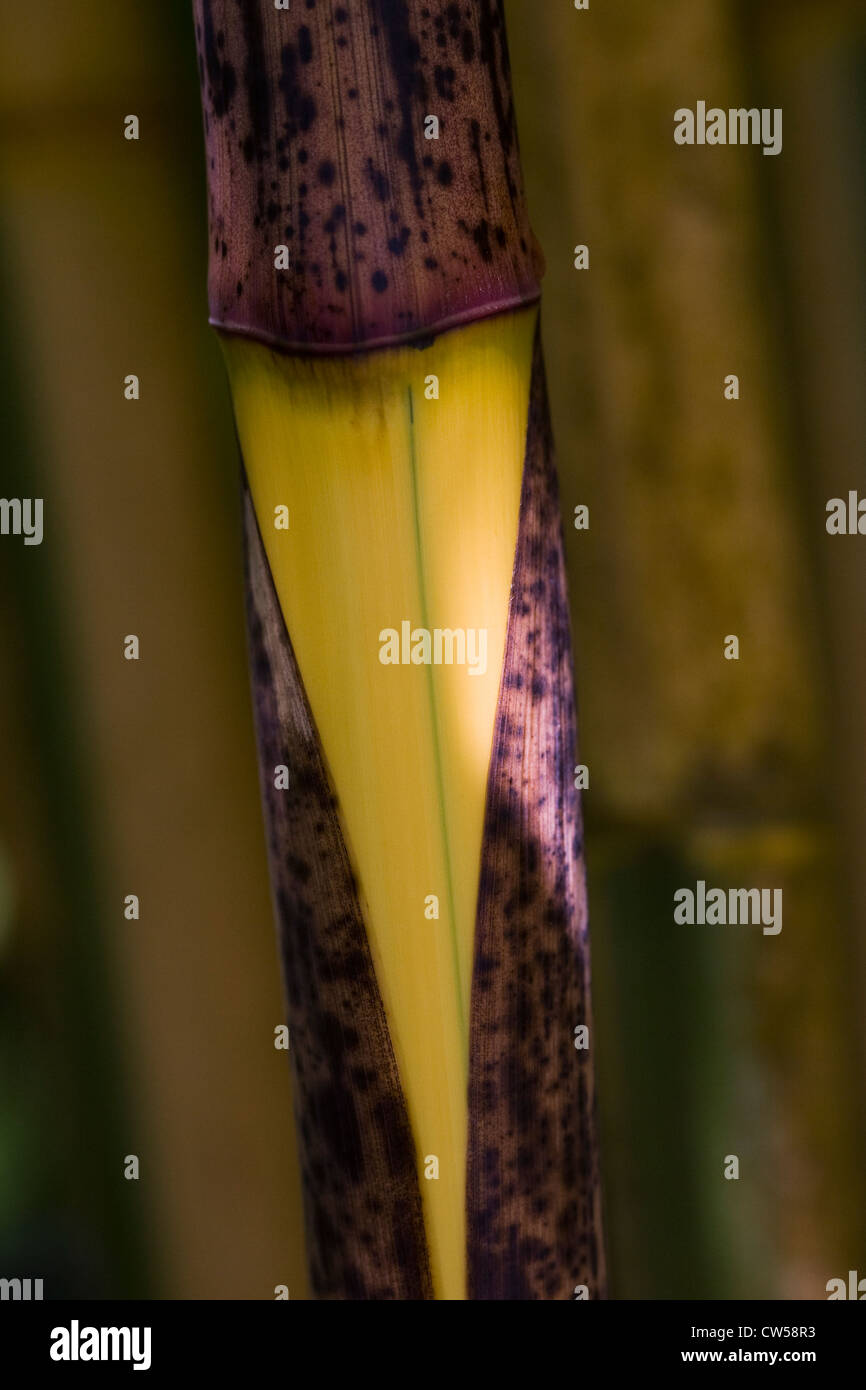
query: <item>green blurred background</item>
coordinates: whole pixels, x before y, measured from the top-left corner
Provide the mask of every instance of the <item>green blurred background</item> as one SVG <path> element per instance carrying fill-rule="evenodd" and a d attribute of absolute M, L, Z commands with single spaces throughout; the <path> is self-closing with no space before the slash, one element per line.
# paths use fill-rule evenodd
<path fill-rule="evenodd" d="M 861 540 L 826 536 L 825 501 L 866 485 L 866 12 L 861 0 L 623 0 L 577 13 L 569 0 L 508 0 L 513 77 L 531 214 L 548 261 L 543 317 L 573 598 L 594 951 L 595 1028 L 613 1297 L 824 1298 L 826 1280 L 866 1266 L 864 1171 L 866 1096 L 866 571 Z M 219 350 L 206 321 L 204 167 L 191 17 L 183 0 L 84 0 L 47 7 L 0 1 L 0 334 L 4 496 L 45 497 L 45 543 L 0 545 L 0 1276 L 44 1277 L 46 1297 L 271 1298 L 277 1283 L 306 1296 L 286 1055 L 272 1048 L 283 1015 L 259 806 L 243 627 L 236 445 Z M 709 884 L 784 888 L 783 933 L 672 926 L 673 891 L 701 877 Z M 696 103 L 784 108 L 784 153 L 674 146 L 673 110 Z M 577 533 L 568 522 L 577 504 L 590 506 L 590 530 Z M 721 659 L 725 634 L 740 636 L 740 662 Z M 122 638 L 140 636 L 141 661 L 123 661 Z M 122 139 L 126 114 L 140 116 L 140 142 Z M 123 919 L 127 893 L 141 896 L 141 921 Z M 124 401 L 126 374 L 141 376 L 141 400 Z M 590 271 L 573 269 L 575 244 L 590 246 Z M 723 1158 L 740 1156 L 740 1181 L 723 1180 Z M 727 374 L 740 375 L 741 400 L 723 399 Z M 124 1180 L 124 1157 L 139 1155 L 140 1181 Z"/>

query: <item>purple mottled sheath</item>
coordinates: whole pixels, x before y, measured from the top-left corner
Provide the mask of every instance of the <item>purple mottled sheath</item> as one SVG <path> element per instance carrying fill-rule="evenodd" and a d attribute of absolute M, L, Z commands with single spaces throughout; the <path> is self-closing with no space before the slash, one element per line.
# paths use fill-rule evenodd
<path fill-rule="evenodd" d="M 420 0 L 294 0 L 287 12 L 267 0 L 194 0 L 208 163 L 211 321 L 223 332 L 248 335 L 287 353 L 355 352 L 397 342 L 427 340 L 450 327 L 531 304 L 538 298 L 542 259 L 529 227 L 522 186 L 502 5 L 496 0 L 441 4 Z M 605 1293 L 591 1051 L 574 1047 L 574 1029 L 590 1020 L 588 944 L 579 798 L 573 784 L 575 717 L 563 549 L 541 347 L 536 339 L 519 523 L 505 650 L 488 780 L 471 997 L 467 1161 L 467 1296 L 474 1300 L 572 1299 L 581 1284 L 596 1298 Z M 288 1003 L 312 1287 L 317 1298 L 405 1300 L 433 1298 L 414 1144 L 351 865 L 316 729 L 248 494 L 245 499 L 248 613 L 256 720 L 262 769 L 291 761 L 295 795 L 287 798 L 262 776 L 271 867 Z M 290 248 L 292 276 L 273 275 L 276 244 Z"/>

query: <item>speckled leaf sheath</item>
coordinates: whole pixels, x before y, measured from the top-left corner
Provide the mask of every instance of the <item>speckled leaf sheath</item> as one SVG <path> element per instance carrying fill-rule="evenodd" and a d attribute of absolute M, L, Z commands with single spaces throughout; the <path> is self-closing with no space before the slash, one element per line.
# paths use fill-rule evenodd
<path fill-rule="evenodd" d="M 248 623 L 254 696 L 273 888 L 286 987 L 312 1292 L 319 1299 L 417 1300 L 433 1297 L 412 1134 L 337 811 L 304 689 L 276 595 L 249 493 L 244 491 Z M 291 789 L 275 790 L 273 768 L 281 763 L 291 767 Z"/>
<path fill-rule="evenodd" d="M 604 1297 L 605 1282 L 591 1050 L 575 1049 L 574 1028 L 589 1023 L 589 949 L 580 806 L 573 780 L 576 730 L 568 605 L 554 459 L 540 337 L 536 338 L 518 537 L 505 652 L 488 785 L 478 905 L 470 1022 L 469 1137 L 467 1200 L 469 1298 L 480 1300 L 573 1299 L 575 1286 L 585 1284 L 592 1298 Z"/>
<path fill-rule="evenodd" d="M 525 211 L 501 0 L 445 4 L 421 0 L 293 0 L 290 11 L 276 11 L 271 0 L 194 0 L 208 163 L 211 246 L 209 297 L 212 323 L 288 350 L 336 351 L 431 335 L 443 328 L 536 300 L 542 263 Z M 274 273 L 274 249 L 279 244 L 290 248 L 291 270 Z M 440 139 L 425 139 L 425 117 L 438 116 Z"/>

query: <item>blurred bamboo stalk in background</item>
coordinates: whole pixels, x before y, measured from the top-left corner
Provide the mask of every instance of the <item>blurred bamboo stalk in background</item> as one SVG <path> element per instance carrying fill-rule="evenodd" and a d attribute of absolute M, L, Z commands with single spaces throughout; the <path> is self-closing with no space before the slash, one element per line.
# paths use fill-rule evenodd
<path fill-rule="evenodd" d="M 826 685 L 827 714 L 833 730 L 824 767 L 827 800 L 839 845 L 835 873 L 849 928 L 843 946 L 848 982 L 844 1009 L 860 1025 L 854 1030 L 859 1098 L 852 1115 L 860 1152 L 866 1152 L 866 1031 L 862 1001 L 866 993 L 866 876 L 862 849 L 866 841 L 866 763 L 856 752 L 866 744 L 866 658 L 860 640 L 866 606 L 866 573 L 855 542 L 829 540 L 824 526 L 827 500 L 853 489 L 866 496 L 866 470 L 862 450 L 851 443 L 866 439 L 866 272 L 862 250 L 866 241 L 866 210 L 862 174 L 866 156 L 866 14 L 857 0 L 835 0 L 817 10 L 805 0 L 785 7 L 783 27 L 779 5 L 765 1 L 753 7 L 739 6 L 742 41 L 761 80 L 779 92 L 786 105 L 788 127 L 798 153 L 797 163 L 779 166 L 766 204 L 772 227 L 790 227 L 781 255 L 764 246 L 764 260 L 774 292 L 773 308 L 790 383 L 788 425 L 793 470 L 801 482 L 805 557 L 813 573 L 823 615 L 820 654 Z M 853 1253 L 866 1236 L 863 1214 L 849 1208 L 848 1249 Z M 802 197 L 804 184 L 814 191 L 814 197 Z"/>
<path fill-rule="evenodd" d="M 739 149 L 682 150 L 672 140 L 673 112 L 701 96 L 724 106 L 781 106 L 776 80 L 755 76 L 749 28 L 742 43 L 733 7 L 720 0 L 675 0 L 661 15 L 626 0 L 615 9 L 538 25 L 524 5 L 510 4 L 517 98 L 536 119 L 523 127 L 530 199 L 548 254 L 552 306 L 545 323 L 566 516 L 577 502 L 590 505 L 591 530 L 573 534 L 570 554 L 581 681 L 582 747 L 593 778 L 587 798 L 590 885 L 596 910 L 596 980 L 614 1296 L 822 1296 L 826 1278 L 855 1261 L 864 1216 L 858 1181 L 858 1060 L 845 1043 L 858 1029 L 846 975 L 865 930 L 841 894 L 827 771 L 828 729 L 820 657 L 827 611 L 844 612 L 845 591 L 836 587 L 823 610 L 816 587 L 813 536 L 823 530 L 824 511 L 804 491 L 803 473 L 792 457 L 785 404 L 801 390 L 785 372 L 784 329 L 774 317 L 767 267 L 780 245 L 828 246 L 816 228 L 803 236 L 796 220 L 766 223 L 765 181 L 785 169 L 802 208 L 823 211 L 789 126 L 782 160 L 755 160 Z M 672 892 L 696 881 L 784 885 L 785 928 L 778 942 L 703 936 L 671 924 Z M 802 33 L 842 52 L 863 29 L 851 7 L 834 7 L 832 19 L 804 6 Z M 783 50 L 792 7 L 768 6 L 767 50 Z M 733 1150 L 743 1158 L 740 1183 L 722 1183 L 722 1156 Z M 591 248 L 590 272 L 575 273 L 570 249 L 579 242 Z M 740 663 L 722 661 L 723 637 L 740 635 Z M 729 372 L 741 378 L 739 402 L 722 395 Z M 813 306 L 822 299 L 806 276 L 798 281 Z M 862 709 L 863 682 L 846 684 Z M 551 139 L 551 111 L 564 138 Z"/>
<path fill-rule="evenodd" d="M 65 1000 L 65 1014 L 52 1007 L 46 1051 L 32 1081 L 48 1095 L 32 1138 L 35 1174 L 45 1169 L 62 1206 L 43 1215 L 69 1249 L 68 1293 L 95 1289 L 93 1278 L 73 1260 L 97 1262 L 99 1296 L 125 1296 L 142 1290 L 141 1253 L 122 1253 L 130 1229 L 139 1223 L 156 1280 L 148 1288 L 171 1298 L 273 1298 L 278 1283 L 302 1299 L 306 1286 L 289 1092 L 273 1032 L 283 1013 L 275 975 L 244 663 L 243 610 L 231 577 L 240 557 L 230 410 L 222 406 L 221 363 L 200 313 L 201 157 L 192 26 L 176 6 L 87 1 L 74 7 L 0 6 L 4 36 L 0 68 L 4 257 L 13 297 L 6 302 L 33 444 L 33 489 L 45 497 L 46 541 L 24 553 L 15 600 L 19 607 L 22 701 L 59 722 L 32 728 L 31 747 L 80 742 L 81 777 L 74 783 L 62 761 L 35 784 L 36 759 L 21 766 L 13 795 L 33 804 L 33 847 L 17 864 L 22 899 L 14 990 Z M 64 638 L 69 684 L 59 685 L 56 661 L 39 663 L 50 613 Z M 69 1000 L 59 962 L 68 951 L 93 986 Z M 56 907 L 37 910 L 32 894 L 44 873 Z M 141 921 L 124 921 L 123 900 L 132 891 L 141 899 Z M 141 661 L 123 661 L 123 637 L 140 634 Z M 124 399 L 124 378 L 131 370 L 141 378 L 141 399 Z M 124 1155 L 140 1157 L 141 1180 L 124 1182 Z M 71 885 L 93 859 L 89 900 Z M 124 140 L 126 113 L 140 116 L 141 140 Z M 59 1061 L 87 1049 L 71 1084 Z M 117 1053 L 106 1025 L 111 1012 L 121 1016 Z"/>

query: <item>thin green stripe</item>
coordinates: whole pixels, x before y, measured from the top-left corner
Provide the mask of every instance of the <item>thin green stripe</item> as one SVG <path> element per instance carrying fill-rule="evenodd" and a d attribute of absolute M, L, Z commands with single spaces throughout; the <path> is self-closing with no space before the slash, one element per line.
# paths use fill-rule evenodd
<path fill-rule="evenodd" d="M 468 1074 L 468 1028 L 465 1016 L 463 986 L 461 976 L 451 859 L 445 807 L 443 773 L 432 663 L 427 666 L 427 672 L 440 821 L 446 864 L 447 892 L 450 920 L 454 970 L 457 986 L 458 1015 L 465 1066 Z M 419 509 L 419 500 L 415 443 L 413 392 L 410 384 L 407 390 L 408 395 L 410 456 L 418 574 L 423 627 L 429 631 L 429 623 Z"/>

